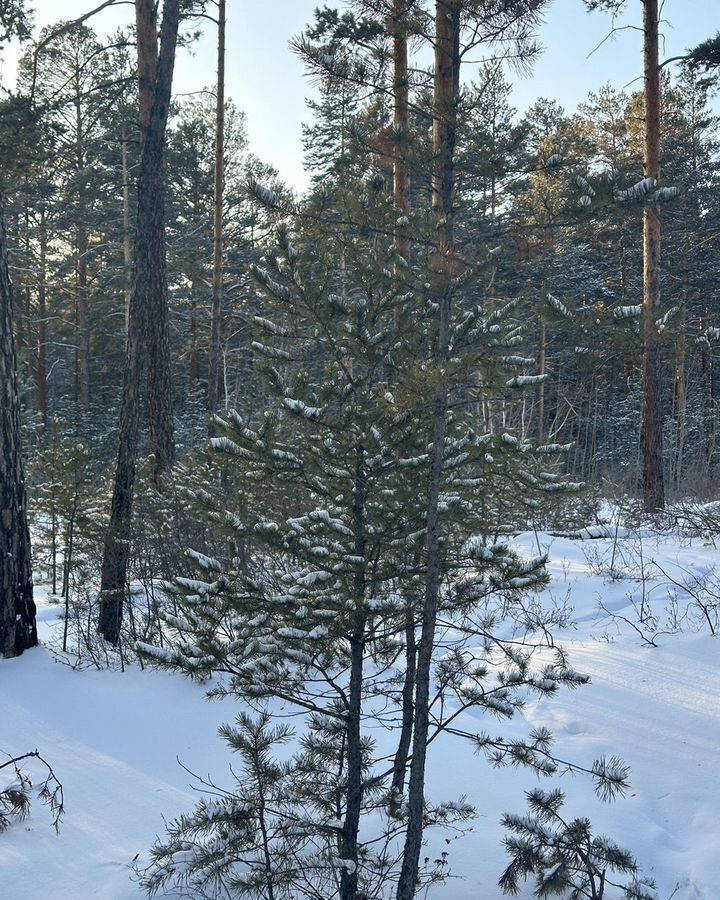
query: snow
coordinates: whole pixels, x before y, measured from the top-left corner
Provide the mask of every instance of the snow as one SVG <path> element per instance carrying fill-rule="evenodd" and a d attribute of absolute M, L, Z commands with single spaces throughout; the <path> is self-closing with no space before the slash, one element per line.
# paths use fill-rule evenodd
<path fill-rule="evenodd" d="M 425 855 L 434 858 L 446 851 L 450 881 L 429 891 L 430 900 L 472 900 L 480 896 L 501 898 L 495 882 L 506 864 L 499 819 L 504 812 L 525 814 L 525 790 L 560 787 L 567 795 L 565 814 L 589 817 L 594 830 L 625 846 L 637 857 L 644 874 L 657 879 L 660 900 L 717 900 L 717 856 L 720 845 L 720 768 L 720 682 L 718 642 L 703 625 L 682 585 L 690 575 L 713 580 L 718 551 L 700 538 L 658 535 L 648 529 L 597 525 L 561 538 L 527 532 L 510 543 L 527 558 L 547 552 L 550 583 L 530 600 L 567 611 L 564 628 L 553 631 L 555 642 L 567 651 L 573 668 L 590 676 L 591 684 L 530 701 L 512 721 L 499 723 L 477 710 L 458 718 L 459 727 L 479 733 L 501 733 L 510 740 L 526 737 L 531 727 L 547 726 L 554 735 L 553 751 L 563 759 L 590 767 L 596 758 L 618 755 L 631 767 L 629 795 L 609 805 L 596 799 L 589 779 L 561 772 L 542 781 L 526 770 L 490 767 L 471 743 L 447 735 L 430 747 L 428 797 L 433 802 L 466 800 L 477 807 L 470 831 L 429 831 Z M 0 751 L 17 754 L 36 748 L 50 761 L 64 786 L 67 811 L 56 836 L 46 809 L 35 800 L 30 819 L 0 836 L 3 897 L 20 900 L 51 896 L 56 900 L 141 900 L 133 865 L 143 865 L 155 835 L 163 832 L 163 821 L 193 808 L 198 798 L 185 767 L 220 783 L 230 783 L 230 754 L 216 730 L 237 714 L 236 703 L 206 703 L 203 688 L 178 676 L 155 670 L 77 671 L 57 661 L 47 646 L 58 626 L 58 607 L 47 602 L 39 589 L 41 647 L 13 660 L 0 661 L 0 707 L 3 717 Z M 657 619 L 657 634 L 637 622 L 640 603 Z M 658 646 L 653 646 L 622 619 L 635 623 Z M 673 616 L 684 629 L 673 634 Z M 333 521 L 324 510 L 316 519 Z M 382 740 L 381 724 L 372 735 Z"/>
<path fill-rule="evenodd" d="M 636 305 L 630 305 L 618 307 L 613 311 L 614 317 L 619 320 L 622 319 L 635 318 L 641 316 L 642 312 L 642 307 L 641 303 Z"/>
<path fill-rule="evenodd" d="M 286 397 L 283 402 L 288 409 L 309 419 L 316 419 L 320 417 L 324 411 L 325 408 L 309 406 L 297 399 Z"/>
<path fill-rule="evenodd" d="M 0 837 L 0 870 L 3 876 L 3 899 L 24 900 L 53 897 L 57 900 L 137 900 L 143 895 L 133 880 L 133 858 L 147 859 L 147 848 L 162 828 L 162 818 L 192 807 L 198 799 L 176 757 L 192 770 L 204 775 L 210 769 L 222 773 L 227 770 L 228 757 L 215 731 L 227 717 L 227 710 L 205 701 L 203 688 L 160 671 L 76 671 L 56 661 L 45 646 L 16 659 L 0 661 L 0 707 L 5 725 L 0 736 L 0 751 L 15 754 L 38 748 L 52 765 L 64 787 L 66 811 L 56 836 L 41 802 L 34 800 L 30 819 Z M 48 640 L 58 609 L 40 603 L 39 629 L 41 640 Z"/>
<path fill-rule="evenodd" d="M 625 190 L 615 190 L 615 198 L 621 202 L 630 202 L 639 200 L 646 196 L 656 185 L 656 179 L 651 177 L 646 177 L 635 184 L 631 187 Z"/>
<path fill-rule="evenodd" d="M 549 375 L 545 374 L 538 374 L 534 375 L 522 375 L 516 376 L 506 382 L 507 387 L 521 387 L 545 383 L 549 379 Z"/>

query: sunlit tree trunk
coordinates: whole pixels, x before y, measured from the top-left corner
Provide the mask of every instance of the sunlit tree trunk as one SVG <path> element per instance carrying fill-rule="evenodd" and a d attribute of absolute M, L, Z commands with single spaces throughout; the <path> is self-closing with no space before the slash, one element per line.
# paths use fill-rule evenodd
<path fill-rule="evenodd" d="M 546 331 L 546 321 L 544 311 L 541 306 L 538 316 L 539 345 L 538 352 L 538 375 L 546 375 L 546 344 L 547 340 Z M 537 431 L 537 440 L 540 445 L 545 441 L 545 385 L 542 381 L 538 386 L 538 408 Z M 545 292 L 543 291 L 541 302 L 545 300 Z"/>
<path fill-rule="evenodd" d="M 658 205 L 651 201 L 645 204 L 643 220 L 643 346 L 642 373 L 642 421 L 641 432 L 643 497 L 645 509 L 650 512 L 663 509 L 665 500 L 663 469 L 663 446 L 658 332 L 655 322 L 659 312 L 660 296 L 661 225 Z M 658 0 L 643 0 L 644 16 L 645 166 L 645 176 L 660 180 L 660 80 L 659 57 Z"/>
<path fill-rule="evenodd" d="M 119 442 L 110 522 L 106 533 L 101 578 L 101 604 L 99 630 L 109 642 L 117 644 L 119 640 L 123 597 L 127 578 L 136 462 L 138 447 L 141 381 L 146 349 L 152 354 L 158 346 L 148 339 L 148 329 L 157 310 L 157 297 L 166 305 L 167 297 L 164 198 L 165 189 L 163 167 L 166 130 L 177 42 L 180 0 L 165 0 L 161 36 L 161 46 L 149 123 L 142 144 L 138 190 L 138 202 L 134 262 L 133 289 L 130 306 Z M 141 111 L 143 101 L 141 65 Z M 138 0 L 138 8 L 147 1 Z"/>

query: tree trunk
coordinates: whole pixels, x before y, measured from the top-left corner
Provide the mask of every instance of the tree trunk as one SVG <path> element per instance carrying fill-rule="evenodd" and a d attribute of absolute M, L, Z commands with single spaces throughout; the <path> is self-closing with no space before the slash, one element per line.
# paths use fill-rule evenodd
<path fill-rule="evenodd" d="M 86 194 L 84 181 L 85 157 L 83 144 L 84 130 L 81 101 L 81 86 L 76 72 L 74 101 L 75 113 L 75 164 L 78 180 L 78 218 L 75 230 L 76 270 L 76 327 L 77 337 L 76 360 L 77 400 L 79 417 L 84 426 L 89 411 L 90 393 L 90 344 L 89 321 L 88 274 L 87 262 L 89 249 Z"/>
<path fill-rule="evenodd" d="M 191 391 L 195 389 L 200 374 L 198 349 L 197 342 L 197 316 L 196 285 L 194 277 L 191 282 L 190 319 L 189 325 L 190 339 L 189 366 L 189 379 Z"/>
<path fill-rule="evenodd" d="M 706 467 L 706 473 L 709 478 L 712 474 L 715 450 L 716 428 L 716 416 L 714 392 L 714 374 L 713 351 L 706 343 L 701 350 L 701 368 L 704 403 L 704 430 L 705 434 L 704 451 L 704 460 Z M 700 324 L 700 332 L 704 333 L 708 323 L 711 319 L 711 310 L 705 306 Z"/>
<path fill-rule="evenodd" d="M 154 0 L 135 0 L 137 48 L 139 120 L 140 130 L 140 145 L 141 153 L 150 130 L 152 110 L 156 89 L 158 62 L 157 23 L 157 12 Z"/>
<path fill-rule="evenodd" d="M 408 49 L 407 26 L 405 19 L 407 8 L 406 0 L 393 0 L 392 18 L 390 23 L 393 43 L 393 197 L 398 220 L 403 224 L 396 224 L 395 247 L 397 254 L 409 264 L 410 244 L 408 223 L 403 221 L 409 210 L 409 176 L 408 165 L 409 113 Z M 395 327 L 399 337 L 402 333 L 401 308 L 395 307 Z M 403 266 L 398 266 L 395 271 L 399 282 L 404 275 Z"/>
<path fill-rule="evenodd" d="M 164 184 L 163 163 L 166 129 L 177 41 L 180 0 L 165 0 L 156 84 L 148 128 L 143 141 L 139 175 L 133 286 L 130 309 L 118 453 L 110 522 L 106 533 L 101 578 L 101 601 L 99 631 L 112 644 L 119 642 L 123 597 L 126 584 L 131 532 L 131 522 L 139 426 L 141 380 L 144 363 L 149 319 L 156 313 L 153 298 L 166 298 L 166 257 L 164 215 Z M 151 353 L 156 349 L 151 342 L 148 348 Z M 140 7 L 146 0 L 137 0 Z"/>
<path fill-rule="evenodd" d="M 47 271 L 46 267 L 47 251 L 47 239 L 45 210 L 43 205 L 40 211 L 39 259 L 38 310 L 37 341 L 37 358 L 36 379 L 38 395 L 38 404 L 43 426 L 47 429 L 48 419 L 47 347 Z"/>
<path fill-rule="evenodd" d="M 162 230 L 162 277 L 157 277 L 154 289 L 148 294 L 147 340 L 148 364 L 148 403 L 150 446 L 155 458 L 156 478 L 173 464 L 175 454 L 172 391 L 169 346 L 168 304 L 167 281 L 165 276 L 164 215 L 158 227 Z M 139 91 L 139 116 L 141 136 L 141 155 L 144 150 L 145 143 L 152 139 L 153 120 L 152 115 L 162 77 L 162 62 L 158 55 L 157 28 L 157 8 L 153 0 L 136 0 L 136 18 Z M 136 241 L 140 240 L 139 227 L 136 232 Z M 174 0 L 164 8 L 176 5 Z M 163 18 L 163 31 L 165 27 L 165 12 Z"/>
<path fill-rule="evenodd" d="M 150 310 L 148 326 L 148 350 L 150 363 L 148 367 L 148 405 L 150 432 L 150 446 L 155 458 L 155 479 L 171 467 L 175 459 L 172 382 L 170 364 L 168 307 L 168 295 L 165 262 L 164 222 L 162 226 L 162 277 L 157 279 L 156 289 L 149 298 Z"/>
<path fill-rule="evenodd" d="M 367 618 L 366 609 L 366 578 L 364 566 L 359 566 L 355 572 L 353 588 L 355 608 L 355 619 L 350 644 L 351 660 L 346 723 L 347 753 L 347 793 L 345 815 L 343 824 L 341 850 L 342 858 L 350 860 L 355 864 L 352 870 L 342 867 L 340 875 L 340 900 L 358 900 L 358 838 L 363 796 L 363 753 L 361 728 L 362 710 L 363 672 Z M 366 555 L 366 488 L 365 449 L 359 445 L 356 454 L 353 513 L 354 553 L 357 558 L 364 559 Z"/>
<path fill-rule="evenodd" d="M 538 375 L 545 375 L 546 369 L 546 323 L 544 311 L 541 306 L 538 317 L 539 337 L 538 370 Z M 545 440 L 545 385 L 542 381 L 538 386 L 538 406 L 537 439 L 538 444 L 542 445 Z M 541 301 L 543 303 L 546 296 L 545 291 L 543 291 Z"/>
<path fill-rule="evenodd" d="M 29 208 L 26 203 L 24 211 L 24 234 L 25 268 L 26 274 L 23 294 L 25 298 L 24 308 L 20 312 L 20 319 L 23 323 L 24 340 L 27 353 L 27 374 L 29 378 L 33 377 L 34 362 L 31 350 L 33 343 L 32 324 L 32 292 L 30 282 L 30 270 L 32 254 L 30 235 Z M 18 339 L 18 350 L 21 344 Z M 27 193 L 27 179 L 25 185 Z"/>
<path fill-rule="evenodd" d="M 645 204 L 643 220 L 643 343 L 642 375 L 642 426 L 641 431 L 643 500 L 646 511 L 651 512 L 663 509 L 665 500 L 663 471 L 662 419 L 660 390 L 659 343 L 655 321 L 659 311 L 660 301 L 660 275 L 661 225 L 658 205 L 651 201 Z M 660 88 L 658 14 L 658 0 L 644 0 L 645 170 L 645 176 L 660 180 Z"/>
<path fill-rule="evenodd" d="M 208 410 L 211 417 L 216 411 L 221 397 L 221 335 L 222 313 L 223 263 L 223 203 L 224 169 L 225 107 L 225 46 L 226 4 L 225 0 L 218 0 L 218 27 L 215 160 L 214 205 L 213 269 L 212 290 L 211 329 L 208 388 Z"/>
<path fill-rule="evenodd" d="M 677 434 L 675 460 L 675 475 L 674 482 L 676 490 L 679 494 L 682 488 L 687 417 L 687 387 L 686 364 L 686 337 L 684 333 L 685 324 L 684 317 L 680 327 L 684 330 L 677 338 L 676 347 L 675 396 L 675 413 L 677 426 Z"/>
<path fill-rule="evenodd" d="M 18 655 L 28 648 L 37 644 L 37 637 L 31 568 L 31 554 L 24 475 L 20 446 L 20 402 L 18 388 L 12 314 L 12 286 L 9 277 L 3 211 L 0 206 L 0 653 L 9 658 Z"/>
<path fill-rule="evenodd" d="M 123 128 L 122 143 L 122 167 L 123 189 L 123 251 L 125 292 L 124 317 L 126 335 L 128 331 L 130 306 L 132 292 L 132 242 L 130 222 L 130 178 L 128 156 L 128 138 Z"/>
<path fill-rule="evenodd" d="M 405 659 L 406 669 L 403 683 L 402 698 L 402 719 L 398 745 L 393 762 L 393 771 L 390 796 L 390 815 L 395 816 L 400 815 L 408 761 L 412 738 L 415 708 L 414 703 L 415 681 L 417 665 L 417 644 L 415 634 L 416 623 L 414 598 L 410 595 L 406 600 L 405 619 Z"/>
<path fill-rule="evenodd" d="M 432 446 L 427 500 L 426 579 L 420 644 L 418 649 L 415 697 L 415 717 L 408 794 L 408 821 L 401 869 L 397 890 L 397 900 L 411 900 L 415 897 L 423 832 L 425 771 L 429 728 L 429 705 L 432 663 L 441 574 L 439 503 L 443 466 L 443 456 L 447 427 L 449 390 L 447 381 L 452 285 L 452 275 L 456 266 L 453 233 L 454 150 L 455 146 L 460 64 L 460 0 L 436 0 L 432 203 L 437 225 L 438 244 L 432 258 L 432 277 L 439 309 L 438 341 L 434 356 L 441 380 L 435 396 L 432 423 Z"/>
<path fill-rule="evenodd" d="M 78 411 L 83 422 L 86 418 L 89 411 L 90 393 L 90 377 L 89 370 L 90 348 L 89 321 L 87 256 L 89 247 L 87 228 L 83 220 L 86 214 L 82 203 L 79 212 L 81 219 L 76 229 L 76 273 L 77 283 L 76 308 L 77 352 Z"/>
<path fill-rule="evenodd" d="M 397 254 L 409 264 L 411 251 L 408 223 L 404 221 L 410 208 L 408 162 L 409 116 L 408 43 L 406 18 L 407 8 L 406 0 L 394 0 L 389 26 L 393 41 L 393 198 L 396 212 L 395 249 Z M 414 697 L 416 666 L 415 620 L 416 616 L 416 599 L 410 591 L 406 598 L 405 623 L 405 661 L 406 667 L 402 695 L 402 725 L 393 767 L 390 808 L 392 816 L 399 813 L 411 743 L 414 714 Z M 394 312 L 395 329 L 398 337 L 403 338 L 402 309 L 397 305 Z M 406 269 L 401 265 L 396 265 L 395 272 L 398 293 L 402 293 Z"/>

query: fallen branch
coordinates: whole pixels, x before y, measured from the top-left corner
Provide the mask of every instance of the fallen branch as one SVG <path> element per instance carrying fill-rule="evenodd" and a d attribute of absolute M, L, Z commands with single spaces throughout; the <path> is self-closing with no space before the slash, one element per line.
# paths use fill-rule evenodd
<path fill-rule="evenodd" d="M 64 798 L 63 787 L 52 767 L 36 749 L 8 759 L 0 764 L 0 771 L 11 766 L 14 770 L 17 779 L 7 787 L 0 790 L 0 832 L 7 830 L 11 823 L 25 820 L 30 811 L 30 799 L 28 793 L 34 786 L 30 778 L 20 766 L 21 762 L 30 759 L 36 759 L 45 767 L 46 775 L 38 788 L 38 798 L 48 805 L 52 815 L 52 825 L 59 832 L 59 822 L 64 812 Z"/>

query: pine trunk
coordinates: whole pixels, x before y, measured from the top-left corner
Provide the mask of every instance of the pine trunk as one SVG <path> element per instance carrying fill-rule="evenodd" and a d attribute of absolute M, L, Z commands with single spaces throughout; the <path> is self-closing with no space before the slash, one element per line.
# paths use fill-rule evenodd
<path fill-rule="evenodd" d="M 538 316 L 539 338 L 538 369 L 538 375 L 545 375 L 546 371 L 546 322 L 543 309 L 541 308 Z M 538 444 L 543 444 L 545 440 L 545 385 L 542 381 L 538 386 L 538 410 L 537 433 L 537 440 Z M 543 299 L 547 296 L 543 290 Z"/>
<path fill-rule="evenodd" d="M 39 263 L 40 267 L 38 289 L 37 357 L 36 378 L 38 397 L 38 405 L 43 426 L 47 428 L 48 420 L 47 346 L 47 269 L 46 265 L 47 255 L 47 238 L 45 212 L 44 207 L 40 209 Z"/>
<path fill-rule="evenodd" d="M 167 280 L 165 274 L 164 214 L 158 224 L 157 251 L 162 246 L 157 262 L 158 267 L 153 288 L 148 295 L 147 337 L 148 365 L 147 369 L 150 446 L 155 458 L 156 478 L 172 465 L 175 454 L 172 391 L 169 344 L 168 303 Z M 139 92 L 139 116 L 141 136 L 141 159 L 146 144 L 152 137 L 154 108 L 163 75 L 158 53 L 157 28 L 157 7 L 153 0 L 136 0 L 136 19 Z M 164 124 L 160 154 L 164 147 Z M 164 11 L 177 4 L 165 4 Z M 139 227 L 136 232 L 136 241 L 140 239 Z M 165 27 L 165 11 L 163 17 L 163 31 Z"/>
<path fill-rule="evenodd" d="M 390 23 L 393 43 L 393 188 L 394 204 L 400 224 L 396 225 L 395 246 L 397 255 L 409 263 L 410 245 L 408 224 L 403 221 L 408 213 L 410 204 L 409 197 L 408 143 L 409 137 L 409 94 L 407 25 L 405 19 L 407 7 L 405 0 L 393 0 L 392 18 Z M 395 326 L 398 336 L 402 336 L 401 308 L 397 307 L 395 311 Z M 403 268 L 399 265 L 395 271 L 399 281 L 403 276 Z"/>
<path fill-rule="evenodd" d="M 651 512 L 663 509 L 665 501 L 663 466 L 662 420 L 660 386 L 659 343 L 655 322 L 660 308 L 660 275 L 661 225 L 658 205 L 651 201 L 645 205 L 643 221 L 643 346 L 642 373 L 642 422 L 641 431 L 643 500 L 646 511 Z M 660 80 L 659 57 L 658 0 L 644 0 L 644 74 L 645 96 L 645 176 L 660 180 Z"/>
<path fill-rule="evenodd" d="M 452 277 L 457 266 L 453 236 L 454 153 L 455 146 L 460 64 L 460 0 L 437 0 L 435 52 L 432 205 L 437 224 L 438 243 L 432 258 L 432 278 L 439 310 L 438 336 L 434 358 L 441 378 L 435 397 L 432 419 L 431 452 L 426 524 L 426 580 L 415 690 L 415 720 L 409 781 L 407 829 L 396 900 L 412 900 L 416 892 L 423 833 L 424 793 L 429 720 L 431 673 L 441 576 L 441 558 L 439 504 L 443 467 L 443 457 L 447 428 L 449 392 L 446 376 L 449 348 Z"/>
<path fill-rule="evenodd" d="M 130 305 L 132 293 L 132 240 L 130 222 L 130 178 L 128 156 L 128 139 L 123 129 L 122 144 L 122 167 L 123 189 L 123 251 L 125 294 L 124 317 L 126 335 L 128 330 Z"/>
<path fill-rule="evenodd" d="M 23 465 L 20 448 L 20 402 L 18 388 L 12 313 L 12 286 L 9 277 L 3 211 L 0 206 L 0 652 L 7 658 L 18 655 L 28 648 L 37 644 L 37 637 L 31 568 L 31 555 Z"/>
<path fill-rule="evenodd" d="M 363 674 L 367 620 L 366 609 L 366 578 L 364 567 L 359 566 L 354 577 L 354 602 L 356 610 L 354 625 L 350 642 L 350 678 L 346 719 L 347 763 L 347 798 L 342 834 L 341 856 L 355 864 L 351 869 L 342 867 L 340 878 L 340 900 L 360 900 L 358 893 L 358 840 L 363 797 L 363 752 L 361 727 L 362 715 Z M 366 489 L 365 452 L 363 446 L 358 446 L 356 456 L 353 515 L 354 555 L 363 560 L 366 555 Z"/>
<path fill-rule="evenodd" d="M 221 343 L 223 268 L 223 198 L 224 176 L 225 100 L 225 45 L 226 5 L 225 0 L 218 0 L 218 33 L 217 68 L 215 166 L 214 201 L 214 223 L 211 331 L 208 385 L 208 410 L 211 416 L 218 409 L 221 393 Z"/>
<path fill-rule="evenodd" d="M 149 320 L 156 314 L 155 297 L 167 298 L 164 211 L 164 186 L 163 163 L 166 129 L 177 41 L 180 0 L 166 0 L 163 15 L 160 56 L 157 68 L 157 78 L 149 123 L 142 145 L 139 180 L 134 261 L 133 290 L 130 305 L 119 444 L 110 522 L 106 533 L 101 578 L 101 602 L 99 631 L 112 644 L 119 642 L 123 598 L 127 579 L 136 460 L 138 448 L 141 385 L 146 345 L 151 353 L 157 348 L 148 339 Z M 141 98 L 143 68 L 141 65 Z M 145 0 L 138 0 L 139 7 Z"/>
<path fill-rule="evenodd" d="M 407 8 L 405 0 L 393 0 L 390 28 L 393 44 L 393 196 L 398 222 L 395 233 L 395 247 L 397 254 L 409 264 L 410 244 L 408 224 L 402 220 L 407 216 L 410 207 L 408 162 L 409 114 L 408 44 L 406 14 Z M 416 611 L 415 598 L 409 595 L 406 599 L 405 624 L 405 657 L 406 669 L 402 694 L 402 724 L 393 766 L 391 793 L 391 814 L 398 815 L 400 808 L 400 798 L 403 792 L 411 743 L 414 714 L 414 699 L 416 660 L 415 621 Z M 401 340 L 403 334 L 402 311 L 398 305 L 394 313 L 394 322 L 397 335 Z M 402 294 L 405 271 L 403 265 L 397 265 L 395 271 L 398 292 Z"/>
<path fill-rule="evenodd" d="M 84 421 L 89 411 L 90 393 L 90 375 L 89 370 L 90 348 L 89 321 L 87 256 L 89 247 L 87 229 L 84 223 L 80 222 L 76 230 L 76 276 L 77 280 L 76 313 L 77 347 L 76 355 L 77 363 L 77 399 L 79 416 Z M 85 217 L 85 211 L 81 204 L 80 216 Z"/>
<path fill-rule="evenodd" d="M 87 263 L 89 248 L 87 209 L 84 181 L 85 158 L 83 145 L 84 127 L 81 102 L 81 87 L 76 76 L 74 101 L 76 138 L 75 155 L 75 164 L 79 181 L 78 206 L 78 218 L 76 228 L 76 312 L 77 347 L 76 353 L 77 369 L 76 374 L 78 411 L 84 423 L 89 411 L 90 395 L 90 345 L 88 279 L 88 267 Z"/>

